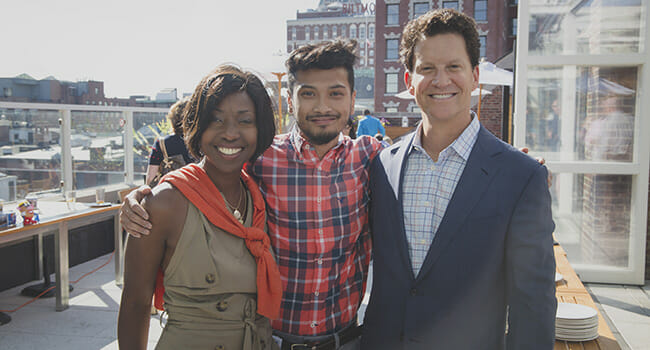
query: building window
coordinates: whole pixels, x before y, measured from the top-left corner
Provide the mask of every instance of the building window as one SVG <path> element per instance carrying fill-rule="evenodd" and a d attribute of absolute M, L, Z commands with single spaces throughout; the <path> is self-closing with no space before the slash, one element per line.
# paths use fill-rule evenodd
<path fill-rule="evenodd" d="M 305 27 L 305 40 L 309 41 L 310 39 L 310 29 L 309 27 Z"/>
<path fill-rule="evenodd" d="M 517 31 L 518 23 L 517 18 L 512 18 L 511 23 L 511 34 L 512 36 L 516 36 L 517 35 Z"/>
<path fill-rule="evenodd" d="M 374 24 L 370 24 L 368 28 L 368 35 L 369 39 L 374 40 L 375 38 L 375 26 Z"/>
<path fill-rule="evenodd" d="M 363 57 L 365 56 L 365 50 L 360 50 L 360 56 Z"/>
<path fill-rule="evenodd" d="M 314 28 L 314 40 L 318 40 L 319 38 L 319 28 L 320 27 L 316 26 Z"/>
<path fill-rule="evenodd" d="M 360 24 L 359 27 L 359 39 L 364 40 L 365 40 L 366 36 L 366 26 L 364 24 Z"/>
<path fill-rule="evenodd" d="M 369 56 L 374 56 L 374 50 L 369 50 Z"/>
<path fill-rule="evenodd" d="M 323 38 L 324 40 L 328 40 L 329 38 L 329 33 L 328 28 L 329 27 L 325 26 L 323 28 Z"/>
<path fill-rule="evenodd" d="M 346 36 L 347 30 L 345 25 L 342 25 L 341 28 L 341 34 L 340 34 L 342 38 L 345 38 Z"/>
<path fill-rule="evenodd" d="M 399 43 L 398 39 L 387 39 L 386 42 L 386 60 L 397 60 L 398 58 L 398 49 Z"/>
<path fill-rule="evenodd" d="M 386 73 L 385 76 L 386 80 L 385 87 L 385 93 L 388 94 L 394 94 L 398 92 L 398 73 Z"/>
<path fill-rule="evenodd" d="M 486 57 L 486 48 L 487 40 L 486 36 L 479 36 L 479 44 L 480 42 L 479 55 L 481 57 Z"/>
<path fill-rule="evenodd" d="M 393 113 L 397 113 L 398 111 L 397 107 L 385 107 L 385 112 Z"/>
<path fill-rule="evenodd" d="M 3 93 L 5 97 L 12 97 L 13 93 L 13 91 L 11 87 L 7 87 L 3 88 Z"/>
<path fill-rule="evenodd" d="M 373 58 L 369 58 L 369 60 L 368 60 L 370 65 L 373 65 L 374 63 L 374 59 Z"/>
<path fill-rule="evenodd" d="M 487 0 L 475 0 L 474 3 L 474 17 L 476 21 L 487 21 Z"/>
<path fill-rule="evenodd" d="M 352 39 L 356 39 L 357 37 L 357 26 L 353 24 L 350 24 L 350 38 Z"/>
<path fill-rule="evenodd" d="M 365 58 L 361 57 L 359 61 L 360 61 L 360 65 L 362 66 L 365 65 Z"/>
<path fill-rule="evenodd" d="M 94 89 L 95 96 L 96 95 L 100 94 L 99 93 L 99 90 L 96 86 Z"/>
<path fill-rule="evenodd" d="M 458 10 L 458 1 L 443 1 L 443 8 L 448 8 Z"/>
<path fill-rule="evenodd" d="M 292 29 L 292 36 L 291 34 L 292 40 L 296 40 L 297 32 L 296 33 L 296 29 L 294 26 Z"/>
<path fill-rule="evenodd" d="M 429 3 L 427 2 L 418 2 L 413 4 L 413 10 L 414 18 L 416 18 L 428 12 L 429 10 Z"/>
<path fill-rule="evenodd" d="M 386 25 L 399 25 L 399 4 L 388 4 L 387 7 L 387 12 Z"/>
<path fill-rule="evenodd" d="M 332 27 L 332 37 L 335 38 L 336 38 L 338 33 L 337 32 L 338 27 L 335 25 L 333 26 Z"/>

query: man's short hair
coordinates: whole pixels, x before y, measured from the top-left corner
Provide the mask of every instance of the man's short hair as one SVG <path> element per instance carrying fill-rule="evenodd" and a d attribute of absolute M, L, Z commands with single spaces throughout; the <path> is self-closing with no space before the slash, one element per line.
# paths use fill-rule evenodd
<path fill-rule="evenodd" d="M 453 9 L 436 9 L 410 21 L 404 28 L 400 48 L 400 59 L 410 73 L 414 67 L 414 52 L 416 46 L 420 40 L 440 34 L 456 33 L 460 35 L 464 38 L 466 50 L 473 68 L 479 64 L 480 43 L 475 21 L 470 17 Z"/>
<path fill-rule="evenodd" d="M 365 109 L 363 113 L 365 115 L 369 115 L 372 113 L 367 109 Z"/>
<path fill-rule="evenodd" d="M 338 40 L 331 42 L 322 42 L 315 44 L 308 44 L 295 49 L 290 55 L 285 64 L 288 71 L 288 87 L 292 92 L 296 81 L 296 75 L 298 72 L 312 69 L 321 69 L 325 70 L 342 67 L 346 70 L 351 91 L 354 91 L 354 72 L 353 67 L 358 57 L 355 52 L 358 43 L 354 40 Z"/>

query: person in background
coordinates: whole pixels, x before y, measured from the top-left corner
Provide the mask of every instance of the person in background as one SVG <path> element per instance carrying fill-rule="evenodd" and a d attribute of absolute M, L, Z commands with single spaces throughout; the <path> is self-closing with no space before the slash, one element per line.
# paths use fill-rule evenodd
<path fill-rule="evenodd" d="M 183 124 L 189 150 L 200 161 L 167 174 L 143 203 L 153 225 L 152 234 L 139 239 L 129 236 L 125 256 L 124 286 L 118 319 L 118 339 L 120 350 L 147 349 L 150 320 L 148 313 L 155 284 L 157 294 L 163 292 L 156 281 L 159 268 L 163 269 L 164 305 L 169 318 L 155 349 L 234 349 L 257 350 L 278 349 L 272 337 L 270 319 L 278 318 L 282 293 L 279 271 L 271 250 L 267 233 L 265 203 L 256 183 L 242 167 L 247 162 L 255 160 L 272 142 L 275 132 L 274 116 L 271 100 L 261 80 L 251 73 L 230 65 L 222 65 L 201 80 L 188 104 Z"/>
<path fill-rule="evenodd" d="M 185 98 L 178 101 L 172 105 L 166 117 L 172 126 L 173 133 L 162 138 L 169 158 L 176 155 L 181 155 L 186 165 L 196 161 L 190 155 L 184 141 L 182 124 L 183 122 L 183 112 L 190 98 Z M 161 139 L 157 138 L 153 146 L 149 158 L 149 162 L 146 173 L 145 183 L 150 184 L 157 174 L 161 163 L 163 159 L 163 155 L 160 144 Z"/>
<path fill-rule="evenodd" d="M 348 118 L 348 119 L 344 128 L 342 132 L 344 135 L 350 137 L 351 139 L 355 139 L 356 137 L 356 125 L 353 118 Z"/>
<path fill-rule="evenodd" d="M 368 135 L 372 137 L 379 132 L 383 137 L 385 134 L 385 129 L 380 120 L 372 116 L 369 110 L 365 109 L 364 112 L 364 116 L 358 121 L 357 136 Z"/>
<path fill-rule="evenodd" d="M 361 348 L 370 350 L 395 349 L 511 349 L 544 350 L 553 349 L 555 338 L 555 265 L 552 234 L 554 229 L 546 168 L 525 154 L 502 142 L 486 129 L 471 110 L 471 92 L 478 86 L 479 76 L 478 62 L 480 43 L 474 19 L 450 8 L 429 12 L 408 23 L 403 31 L 400 56 L 405 68 L 405 84 L 421 109 L 422 119 L 415 132 L 379 154 L 371 164 L 370 175 L 372 202 L 369 218 L 373 237 L 373 286 L 365 317 Z"/>

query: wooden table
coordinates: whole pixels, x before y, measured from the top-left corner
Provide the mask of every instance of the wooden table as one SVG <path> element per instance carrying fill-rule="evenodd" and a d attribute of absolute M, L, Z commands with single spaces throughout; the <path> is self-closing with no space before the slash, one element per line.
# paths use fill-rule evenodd
<path fill-rule="evenodd" d="M 559 302 L 580 304 L 588 306 L 598 310 L 590 295 L 567 260 L 566 253 L 561 246 L 557 245 L 554 248 L 556 264 L 556 271 L 563 275 L 564 279 L 556 284 L 556 297 Z M 598 328 L 599 336 L 596 340 L 581 342 L 576 342 L 556 340 L 554 349 L 558 350 L 581 349 L 587 350 L 596 349 L 611 350 L 621 349 L 615 338 L 602 315 L 598 311 Z"/>
<path fill-rule="evenodd" d="M 42 270 L 41 264 L 43 251 L 42 244 L 42 236 L 50 234 L 55 234 L 55 265 L 56 287 L 56 311 L 63 311 L 69 307 L 69 249 L 68 234 L 69 230 L 113 218 L 114 222 L 115 248 L 115 270 L 117 283 L 122 283 L 122 269 L 123 251 L 121 227 L 119 223 L 119 205 L 114 204 L 106 207 L 92 208 L 88 203 L 75 203 L 72 210 L 68 209 L 65 202 L 49 202 L 39 201 L 40 217 L 40 222 L 34 225 L 24 226 L 20 223 L 18 226 L 0 231 L 0 247 L 39 237 L 37 257 L 39 261 L 37 265 Z"/>

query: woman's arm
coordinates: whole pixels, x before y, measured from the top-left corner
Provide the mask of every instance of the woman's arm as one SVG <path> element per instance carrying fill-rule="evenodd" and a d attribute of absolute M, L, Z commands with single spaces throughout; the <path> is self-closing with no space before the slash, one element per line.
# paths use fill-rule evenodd
<path fill-rule="evenodd" d="M 180 235 L 185 218 L 184 211 L 178 206 L 187 205 L 180 193 L 168 184 L 164 183 L 155 190 L 153 195 L 146 198 L 143 205 L 150 214 L 150 221 L 155 224 L 152 229 L 153 234 L 138 239 L 131 236 L 128 237 L 125 258 L 124 285 L 118 319 L 118 341 L 120 349 L 126 350 L 133 349 L 144 350 L 147 346 L 151 304 L 155 283 L 155 278 L 159 267 L 163 266 L 163 261 L 166 255 L 174 252 L 166 252 L 168 240 Z"/>
<path fill-rule="evenodd" d="M 160 166 L 159 165 L 155 165 L 149 164 L 147 168 L 145 182 L 146 184 L 150 184 L 151 182 L 157 174 Z"/>

